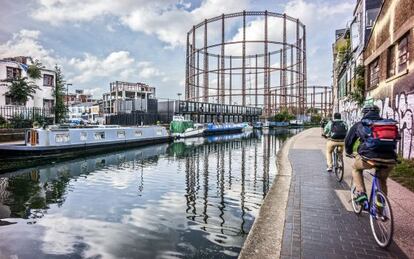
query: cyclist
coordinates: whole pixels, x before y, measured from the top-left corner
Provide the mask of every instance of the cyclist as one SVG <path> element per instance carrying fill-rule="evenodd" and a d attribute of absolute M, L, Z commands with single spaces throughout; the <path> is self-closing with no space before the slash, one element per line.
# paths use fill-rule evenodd
<path fill-rule="evenodd" d="M 379 111 L 379 107 L 373 104 L 367 104 L 362 108 L 363 118 L 351 127 L 345 139 L 345 149 L 347 154 L 351 155 L 356 148 L 357 154 L 353 165 L 352 176 L 356 187 L 357 195 L 356 201 L 361 204 L 368 199 L 365 188 L 362 172 L 366 169 L 376 168 L 376 165 L 381 164 L 381 167 L 377 168 L 377 174 L 379 181 L 381 190 L 387 195 L 387 188 L 386 181 L 389 174 L 395 164 L 397 158 L 396 149 L 396 142 L 399 138 L 398 129 L 394 120 L 386 120 L 380 117 Z M 369 164 L 366 160 L 373 161 L 375 165 Z"/>
<path fill-rule="evenodd" d="M 341 120 L 341 113 L 334 113 L 334 119 L 329 121 L 324 128 L 323 134 L 328 140 L 326 146 L 327 171 L 332 173 L 332 153 L 337 145 L 339 147 L 339 151 L 342 155 L 344 144 L 344 140 L 346 136 L 347 132 L 347 126 L 345 122 Z"/>
<path fill-rule="evenodd" d="M 321 130 L 321 135 L 322 137 L 326 137 L 324 134 L 324 129 L 326 125 L 328 122 L 326 118 L 322 118 L 320 122 Z"/>

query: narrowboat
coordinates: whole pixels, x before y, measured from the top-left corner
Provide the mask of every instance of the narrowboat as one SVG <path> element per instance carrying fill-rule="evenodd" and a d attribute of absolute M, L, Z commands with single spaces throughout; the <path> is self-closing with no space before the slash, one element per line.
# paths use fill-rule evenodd
<path fill-rule="evenodd" d="M 263 123 L 259 121 L 255 122 L 253 125 L 253 129 L 259 129 L 259 130 L 263 128 Z"/>
<path fill-rule="evenodd" d="M 170 131 L 173 137 L 181 138 L 198 137 L 203 136 L 205 128 L 203 124 L 194 124 L 193 121 L 184 119 L 184 117 L 179 115 L 175 115 L 177 116 L 173 116 L 173 120 L 170 124 Z"/>
<path fill-rule="evenodd" d="M 224 134 L 237 133 L 241 133 L 246 126 L 244 123 L 226 123 L 220 124 L 208 123 L 207 126 L 204 131 L 204 135 L 209 135 Z"/>
<path fill-rule="evenodd" d="M 68 153 L 79 155 L 89 153 L 94 153 L 98 151 L 119 149 L 127 147 L 166 142 L 172 139 L 165 127 L 157 126 L 123 127 L 115 125 L 100 125 L 102 126 L 74 128 L 55 126 L 51 126 L 47 128 L 35 128 L 27 130 L 25 136 L 25 143 L 21 145 L 0 145 L 0 159 L 35 157 L 58 157 Z"/>
<path fill-rule="evenodd" d="M 304 125 L 304 121 L 302 120 L 290 120 L 289 122 L 289 126 L 292 127 L 303 127 Z"/>

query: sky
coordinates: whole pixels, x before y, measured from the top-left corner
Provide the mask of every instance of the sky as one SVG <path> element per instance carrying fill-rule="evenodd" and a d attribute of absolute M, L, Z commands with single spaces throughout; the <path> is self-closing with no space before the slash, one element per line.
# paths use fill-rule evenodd
<path fill-rule="evenodd" d="M 226 13 L 239 12 L 245 10 L 265 10 L 286 14 L 299 19 L 306 25 L 307 39 L 308 85 L 331 85 L 332 55 L 332 46 L 335 30 L 344 27 L 350 22 L 356 0 L 199 0 L 46 0 L 1 0 L 0 13 L 0 58 L 24 55 L 40 60 L 46 67 L 53 68 L 56 64 L 62 67 L 66 82 L 72 83 L 72 89 L 83 89 L 100 99 L 103 93 L 109 91 L 109 83 L 114 81 L 143 82 L 156 87 L 158 98 L 174 98 L 179 93 L 184 93 L 186 33 L 196 24 L 206 19 Z M 254 27 L 261 21 L 249 20 L 247 26 L 250 34 L 260 33 Z M 237 38 L 239 32 L 236 28 L 229 31 L 225 38 Z"/>

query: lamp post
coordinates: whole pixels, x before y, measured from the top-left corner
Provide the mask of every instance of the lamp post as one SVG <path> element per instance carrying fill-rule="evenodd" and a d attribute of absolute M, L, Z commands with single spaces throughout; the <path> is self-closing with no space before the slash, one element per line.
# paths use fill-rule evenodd
<path fill-rule="evenodd" d="M 182 94 L 183 93 L 177 93 L 178 99 L 180 102 L 180 98 Z"/>
<path fill-rule="evenodd" d="M 69 94 L 68 96 L 69 91 L 67 90 L 69 90 L 69 86 L 73 86 L 72 85 L 71 83 L 67 83 L 66 86 L 66 106 L 67 116 L 69 112 L 69 105 L 68 103 L 69 99 Z"/>

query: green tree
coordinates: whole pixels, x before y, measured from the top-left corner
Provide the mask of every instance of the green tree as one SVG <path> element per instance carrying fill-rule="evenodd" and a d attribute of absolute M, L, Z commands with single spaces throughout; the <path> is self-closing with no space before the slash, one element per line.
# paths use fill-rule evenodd
<path fill-rule="evenodd" d="M 65 93 L 64 83 L 65 83 L 63 74 L 60 67 L 57 64 L 55 67 L 56 77 L 54 93 L 53 92 L 56 104 L 55 102 L 55 111 L 54 109 L 56 121 L 57 123 L 61 122 L 64 118 L 67 111 L 65 110 L 67 109 L 65 105 L 64 99 Z"/>
<path fill-rule="evenodd" d="M 288 109 L 284 109 L 282 110 L 273 117 L 274 121 L 279 122 L 286 122 L 295 118 L 296 117 L 287 110 Z"/>
<path fill-rule="evenodd" d="M 9 86 L 9 90 L 6 94 L 13 100 L 19 104 L 24 105 L 28 101 L 29 97 L 33 97 L 34 93 L 35 94 L 36 90 L 40 89 L 33 81 L 29 81 L 27 77 L 19 77 L 11 80 L 11 84 Z"/>
<path fill-rule="evenodd" d="M 28 101 L 29 97 L 33 98 L 33 95 L 37 92 L 35 91 L 41 89 L 31 80 L 40 79 L 41 77 L 41 72 L 42 64 L 37 60 L 33 61 L 32 59 L 32 64 L 28 66 L 27 73 L 28 77 L 22 77 L 20 76 L 7 81 L 12 82 L 9 86 L 9 90 L 6 94 L 12 98 L 16 103 L 24 105 Z"/>

